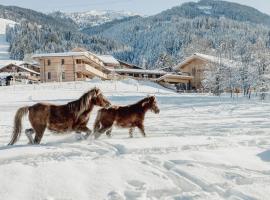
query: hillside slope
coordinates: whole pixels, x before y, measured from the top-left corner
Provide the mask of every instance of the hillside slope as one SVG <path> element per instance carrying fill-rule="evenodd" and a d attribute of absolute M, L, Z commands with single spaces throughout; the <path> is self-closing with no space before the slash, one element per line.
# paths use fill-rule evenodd
<path fill-rule="evenodd" d="M 59 52 L 68 51 L 76 47 L 83 47 L 96 53 L 109 53 L 113 51 L 120 51 L 126 47 L 110 39 L 106 39 L 99 36 L 90 36 L 80 32 L 79 27 L 74 21 L 68 18 L 54 17 L 38 12 L 28 9 L 12 6 L 0 6 L 0 17 L 18 22 L 16 26 L 7 30 L 6 38 L 10 45 L 10 57 L 13 59 L 22 59 L 29 54 L 41 52 Z"/>
<path fill-rule="evenodd" d="M 13 21 L 1 18 L 0 19 L 0 60 L 8 60 L 10 56 L 9 53 L 9 48 L 10 44 L 7 41 L 6 36 L 6 32 L 7 26 L 12 27 L 17 23 Z"/>
<path fill-rule="evenodd" d="M 164 17 L 164 16 L 168 19 L 177 16 L 188 18 L 204 17 L 207 16 L 215 18 L 225 18 L 243 22 L 246 22 L 258 24 L 270 25 L 270 16 L 261 12 L 254 8 L 240 4 L 227 1 L 215 0 L 202 0 L 197 3 L 192 2 L 188 3 L 184 3 L 182 6 L 178 6 L 160 13 L 158 16 Z"/>
<path fill-rule="evenodd" d="M 244 55 L 254 54 L 253 48 L 259 42 L 263 43 L 268 47 L 270 43 L 270 29 L 268 25 L 270 17 L 253 8 L 238 4 L 222 1 L 216 1 L 204 0 L 197 3 L 186 3 L 181 6 L 175 7 L 154 16 L 143 18 L 137 18 L 127 21 L 120 22 L 108 27 L 102 26 L 102 32 L 98 32 L 97 35 L 114 40 L 127 45 L 131 48 L 127 51 L 114 54 L 119 58 L 129 62 L 152 68 L 174 65 L 178 63 L 187 56 L 197 52 L 214 55 L 219 55 L 220 48 L 221 44 L 225 44 L 227 50 L 223 50 L 225 57 L 230 57 L 230 59 L 238 59 Z M 92 32 L 90 28 L 86 32 L 92 35 L 98 27 L 95 27 Z M 164 57 L 166 57 L 168 62 L 164 63 Z"/>

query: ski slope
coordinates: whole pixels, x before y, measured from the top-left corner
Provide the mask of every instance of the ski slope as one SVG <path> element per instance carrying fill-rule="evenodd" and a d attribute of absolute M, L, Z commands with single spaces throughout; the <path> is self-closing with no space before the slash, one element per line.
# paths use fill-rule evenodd
<path fill-rule="evenodd" d="M 15 22 L 14 21 L 1 18 L 0 19 L 0 60 L 8 60 L 9 58 L 9 54 L 8 49 L 9 51 L 9 45 L 10 45 L 6 40 L 6 27 L 9 26 L 13 26 L 17 23 Z"/>
<path fill-rule="evenodd" d="M 241 200 L 268 200 L 270 195 L 270 101 L 262 102 L 255 99 L 249 101 L 241 97 L 233 99 L 224 96 L 220 98 L 207 95 L 185 94 L 176 94 L 153 83 L 128 80 L 116 82 L 93 80 L 89 82 L 43 84 L 37 85 L 23 85 L 8 87 L 0 87 L 0 200 L 29 200 L 46 199 L 50 200 L 67 199 L 81 200 L 118 199 L 159 199 L 188 200 L 209 199 L 217 200 L 222 199 Z M 101 88 L 106 96 L 115 104 L 127 104 L 135 102 L 149 94 L 156 94 L 161 111 L 159 115 L 147 113 L 145 123 L 147 137 L 143 139 L 137 129 L 132 139 L 128 138 L 128 130 L 115 128 L 112 133 L 112 138 L 102 137 L 98 140 L 77 140 L 75 134 L 69 134 L 61 136 L 46 132 L 41 145 L 29 146 L 24 133 L 16 146 L 6 146 L 10 139 L 14 114 L 19 107 L 45 101 L 57 104 L 62 104 L 77 98 L 85 91 L 95 86 Z M 89 127 L 93 124 L 97 109 L 91 115 Z M 24 119 L 24 127 L 29 127 L 29 122 Z"/>

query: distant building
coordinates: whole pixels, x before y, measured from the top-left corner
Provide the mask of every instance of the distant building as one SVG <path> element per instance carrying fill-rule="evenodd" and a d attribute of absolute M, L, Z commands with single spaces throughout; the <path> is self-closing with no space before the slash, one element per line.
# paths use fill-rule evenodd
<path fill-rule="evenodd" d="M 57 53 L 37 54 L 32 56 L 40 65 L 41 82 L 51 82 L 74 81 L 80 81 L 85 80 L 88 78 L 98 77 L 105 80 L 115 79 L 119 79 L 128 77 L 136 79 L 142 79 L 160 82 L 176 84 L 181 83 L 188 85 L 192 79 L 192 77 L 178 73 L 167 72 L 162 70 L 145 70 L 139 67 L 117 59 L 110 55 L 97 55 L 80 48 L 77 48 L 70 52 L 61 53 Z"/>
<path fill-rule="evenodd" d="M 237 64 L 235 62 L 227 59 L 221 59 L 217 57 L 198 53 L 196 53 L 191 56 L 187 58 L 182 62 L 175 67 L 174 68 L 175 72 L 180 72 L 188 76 L 192 76 L 193 78 L 190 83 L 191 85 L 191 89 L 200 89 L 204 86 L 202 86 L 202 82 L 204 78 L 204 72 L 212 69 L 210 68 L 219 65 L 227 66 L 229 67 L 234 66 Z"/>
<path fill-rule="evenodd" d="M 39 67 L 35 64 L 22 61 L 8 60 L 1 60 L 0 63 L 0 73 L 2 78 L 5 76 L 9 77 L 12 76 L 14 80 L 14 81 L 19 82 L 24 82 L 22 81 L 29 82 L 36 82 L 40 81 L 40 71 Z"/>
<path fill-rule="evenodd" d="M 74 51 L 70 52 L 60 53 L 55 53 L 39 54 L 33 55 L 33 59 L 40 63 L 41 82 L 55 82 L 78 81 L 85 80 L 88 78 L 98 77 L 102 79 L 108 79 L 107 70 L 104 64 L 100 58 L 96 55 L 86 51 Z"/>

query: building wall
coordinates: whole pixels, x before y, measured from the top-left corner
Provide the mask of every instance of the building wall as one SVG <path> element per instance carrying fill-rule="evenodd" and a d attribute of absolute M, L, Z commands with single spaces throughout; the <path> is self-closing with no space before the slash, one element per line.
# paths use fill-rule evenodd
<path fill-rule="evenodd" d="M 71 57 L 50 57 L 46 58 L 41 58 L 39 61 L 40 65 L 41 77 L 41 82 L 58 82 L 62 81 L 64 82 L 68 81 L 72 81 L 76 80 L 76 75 L 74 71 L 74 68 L 76 68 L 76 59 Z M 48 73 L 51 73 L 51 77 L 49 80 Z M 62 59 L 64 60 L 64 64 L 62 64 Z M 50 65 L 49 63 L 50 61 Z"/>
<path fill-rule="evenodd" d="M 0 68 L 0 73 L 10 73 L 14 78 L 15 76 L 16 80 L 25 79 L 33 80 L 35 81 L 39 81 L 40 79 L 39 75 L 34 73 L 30 72 L 18 67 L 18 66 L 11 64 L 7 66 L 2 68 L 1 70 Z"/>
<path fill-rule="evenodd" d="M 192 81 L 191 79 L 191 85 L 192 89 L 201 89 L 202 87 L 202 82 L 204 75 L 205 70 L 207 70 L 209 62 L 203 60 L 197 59 L 193 59 L 193 60 L 183 66 L 182 65 L 181 72 L 182 72 L 186 73 L 194 77 Z"/>
<path fill-rule="evenodd" d="M 40 68 L 34 65 L 28 64 L 24 64 L 23 66 L 27 68 L 37 72 L 40 73 Z"/>

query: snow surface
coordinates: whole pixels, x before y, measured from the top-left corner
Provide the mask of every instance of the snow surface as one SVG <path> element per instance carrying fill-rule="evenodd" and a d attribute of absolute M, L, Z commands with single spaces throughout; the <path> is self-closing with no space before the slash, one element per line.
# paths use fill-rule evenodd
<path fill-rule="evenodd" d="M 13 26 L 17 23 L 15 22 L 14 21 L 1 18 L 0 19 L 0 60 L 5 60 L 9 59 L 9 51 L 8 53 L 9 48 L 9 44 L 6 40 L 6 27 L 9 26 Z"/>
<path fill-rule="evenodd" d="M 111 55 L 97 55 L 97 57 L 101 60 L 102 60 L 103 63 L 110 64 L 120 65 L 120 64 L 116 58 Z"/>
<path fill-rule="evenodd" d="M 206 14 L 210 15 L 211 14 L 212 6 L 199 6 L 197 7 L 201 10 Z"/>
<path fill-rule="evenodd" d="M 187 200 L 210 199 L 253 200 L 257 199 L 268 200 L 270 195 L 270 122 L 269 118 L 270 108 L 270 102 L 262 102 L 254 99 L 249 101 L 241 97 L 233 99 L 224 96 L 220 98 L 207 95 L 183 94 L 175 94 L 153 83 L 130 80 L 126 80 L 119 82 L 108 81 L 104 82 L 96 79 L 89 82 L 43 84 L 37 85 L 23 85 L 8 87 L 0 87 L 0 199 L 16 200 L 57 199 L 92 199 L 162 199 Z M 10 139 L 14 114 L 19 107 L 45 101 L 57 104 L 62 104 L 77 98 L 85 91 L 95 86 L 100 87 L 108 98 L 115 104 L 127 104 L 135 102 L 149 94 L 156 94 L 161 111 L 159 115 L 147 113 L 145 122 L 147 138 L 142 138 L 137 130 L 133 139 L 128 138 L 128 130 L 115 128 L 110 139 L 104 136 L 95 141 L 89 140 L 77 140 L 75 134 L 69 134 L 61 136 L 46 132 L 41 145 L 29 146 L 24 133 L 16 146 L 6 146 Z M 90 128 L 93 123 L 97 108 L 91 115 Z M 29 127 L 29 122 L 24 119 L 24 128 Z"/>

